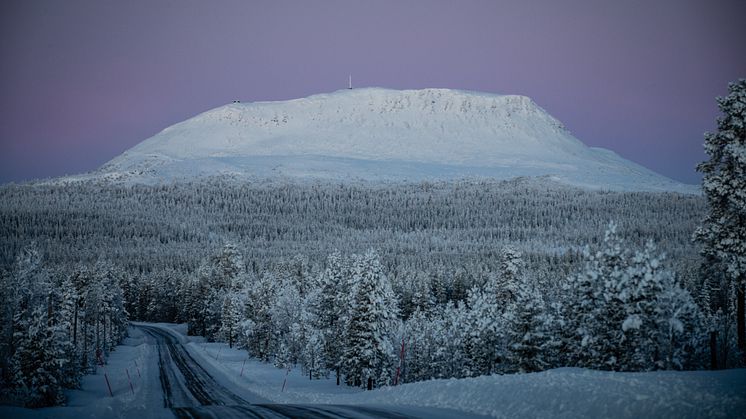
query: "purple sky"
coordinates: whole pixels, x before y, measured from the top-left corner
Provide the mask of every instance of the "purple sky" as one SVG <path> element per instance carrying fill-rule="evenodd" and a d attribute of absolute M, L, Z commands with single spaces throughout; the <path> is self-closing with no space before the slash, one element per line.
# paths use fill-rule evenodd
<path fill-rule="evenodd" d="M 345 88 L 349 72 L 357 85 L 397 88 L 445 87 L 529 96 L 561 121 L 585 144 L 607 148 L 663 174 L 692 184 L 700 180 L 693 167 L 702 159 L 702 132 L 714 129 L 717 112 L 714 96 L 727 94 L 727 82 L 746 75 L 746 2 L 669 0 L 581 1 L 400 1 L 144 1 L 27 1 L 5 0 L 0 3 L 0 182 L 69 174 L 91 170 L 167 126 L 237 98 L 247 101 L 288 99 Z"/>

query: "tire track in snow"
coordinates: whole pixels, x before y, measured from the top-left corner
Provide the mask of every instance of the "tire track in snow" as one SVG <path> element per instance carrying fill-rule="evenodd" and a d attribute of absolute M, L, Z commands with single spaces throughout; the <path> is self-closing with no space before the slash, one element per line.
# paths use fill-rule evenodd
<path fill-rule="evenodd" d="M 164 405 L 171 410 L 176 417 L 181 419 L 194 418 L 307 418 L 329 419 L 350 418 L 376 418 L 403 419 L 412 417 L 389 411 L 360 406 L 326 406 L 271 404 L 252 404 L 219 384 L 186 350 L 171 334 L 156 327 L 141 325 L 132 325 L 140 328 L 155 340 L 158 350 L 160 379 L 164 395 Z"/>

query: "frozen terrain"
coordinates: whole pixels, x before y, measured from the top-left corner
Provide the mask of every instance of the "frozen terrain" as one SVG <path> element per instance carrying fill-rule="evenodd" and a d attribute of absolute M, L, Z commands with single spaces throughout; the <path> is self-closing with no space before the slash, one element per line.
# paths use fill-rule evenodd
<path fill-rule="evenodd" d="M 340 91 L 281 102 L 233 103 L 213 109 L 167 128 L 110 161 L 93 174 L 70 178 L 102 177 L 106 179 L 148 183 L 216 175 L 262 178 L 288 177 L 292 178 L 386 180 L 392 181 L 434 179 L 483 178 L 506 179 L 521 176 L 538 176 L 573 185 L 603 189 L 694 192 L 697 188 L 673 181 L 604 149 L 588 148 L 560 123 L 526 96 L 499 95 L 443 89 L 401 90 L 366 88 Z"/>
<path fill-rule="evenodd" d="M 389 417 L 475 417 L 482 415 L 500 418 L 544 418 L 555 417 L 578 418 L 743 418 L 746 411 L 746 370 L 686 372 L 617 373 L 565 368 L 530 374 L 496 375 L 465 379 L 434 380 L 368 391 L 335 385 L 334 379 L 311 380 L 298 370 L 284 371 L 246 357 L 246 351 L 233 349 L 222 343 L 205 343 L 203 339 L 183 336 L 183 326 L 144 324 L 132 329 L 132 336 L 113 353 L 106 368 L 114 396 L 109 397 L 101 368 L 96 375 L 86 377 L 81 390 L 69 392 L 69 406 L 34 410 L 0 406 L 0 417 L 73 418 L 115 417 L 152 418 L 179 416 L 239 415 L 248 412 L 259 417 L 309 416 L 330 414 L 345 417 L 365 417 L 385 415 Z M 125 372 L 130 372 L 133 385 L 131 390 Z"/>

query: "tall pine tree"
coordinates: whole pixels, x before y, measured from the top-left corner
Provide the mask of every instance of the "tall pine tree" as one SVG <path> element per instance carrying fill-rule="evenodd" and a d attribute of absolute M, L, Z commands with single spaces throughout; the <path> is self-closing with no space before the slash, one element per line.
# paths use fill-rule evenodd
<path fill-rule="evenodd" d="M 742 354 L 744 363 L 746 360 L 746 320 L 745 316 L 746 280 L 746 78 L 729 84 L 729 95 L 717 99 L 718 105 L 723 115 L 717 119 L 717 132 L 705 134 L 704 149 L 710 159 L 698 165 L 697 170 L 703 173 L 702 186 L 709 205 L 709 211 L 695 237 L 703 244 L 703 256 L 720 261 L 729 282 L 723 289 L 724 293 L 735 289 L 735 295 L 729 298 L 735 298 L 738 347 Z M 728 306 L 720 308 L 727 312 Z"/>
<path fill-rule="evenodd" d="M 345 373 L 348 384 L 370 388 L 388 384 L 394 365 L 392 338 L 396 325 L 398 314 L 395 298 L 388 279 L 384 273 L 377 254 L 370 251 L 363 256 L 356 257 L 353 272 L 353 297 L 351 301 L 351 312 L 347 328 L 347 338 L 345 354 Z"/>

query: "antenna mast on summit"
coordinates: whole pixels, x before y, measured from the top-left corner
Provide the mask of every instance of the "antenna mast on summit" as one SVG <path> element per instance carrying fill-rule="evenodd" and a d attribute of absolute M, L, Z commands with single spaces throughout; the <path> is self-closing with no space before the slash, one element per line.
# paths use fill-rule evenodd
<path fill-rule="evenodd" d="M 350 74 L 349 76 L 349 82 L 348 89 L 352 89 L 352 79 Z"/>

